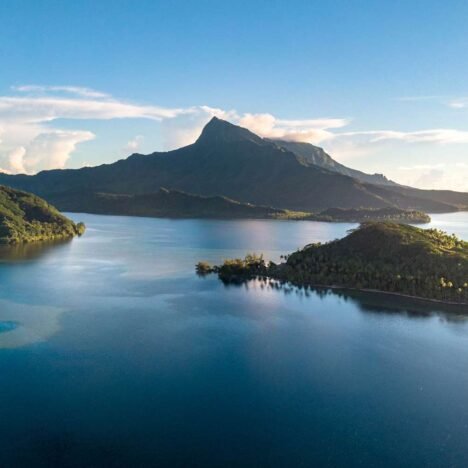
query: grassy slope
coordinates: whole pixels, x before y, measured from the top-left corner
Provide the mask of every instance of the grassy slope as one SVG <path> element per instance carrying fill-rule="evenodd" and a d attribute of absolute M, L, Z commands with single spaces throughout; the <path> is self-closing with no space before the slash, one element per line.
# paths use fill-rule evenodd
<path fill-rule="evenodd" d="M 0 243 L 7 243 L 11 244 L 23 242 L 28 242 L 57 239 L 75 236 L 80 234 L 84 231 L 84 227 L 81 223 L 77 225 L 61 214 L 44 200 L 34 195 L 2 186 L 0 186 Z"/>

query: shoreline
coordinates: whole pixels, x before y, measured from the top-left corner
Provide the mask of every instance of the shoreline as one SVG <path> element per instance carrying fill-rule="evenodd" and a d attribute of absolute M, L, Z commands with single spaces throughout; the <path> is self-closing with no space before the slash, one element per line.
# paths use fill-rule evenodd
<path fill-rule="evenodd" d="M 324 288 L 340 290 L 347 290 L 368 293 L 380 294 L 389 295 L 420 301 L 446 305 L 461 306 L 468 306 L 468 302 L 460 302 L 446 301 L 438 299 L 427 298 L 400 293 L 391 291 L 386 291 L 374 289 L 362 288 L 355 288 L 343 286 L 331 285 L 310 285 L 311 287 L 318 288 Z"/>
<path fill-rule="evenodd" d="M 245 216 L 234 217 L 230 216 L 208 216 L 160 215 L 162 216 L 139 214 L 122 214 L 106 212 L 99 212 L 77 211 L 64 210 L 60 213 L 67 214 L 80 214 L 101 216 L 124 217 L 136 218 L 155 219 L 180 220 L 226 221 L 250 221 L 254 220 L 269 221 L 305 221 L 321 223 L 340 224 L 359 224 L 369 222 L 373 222 L 377 223 L 384 222 L 391 222 L 399 224 L 420 225 L 426 225 L 433 221 L 420 221 L 401 219 L 403 220 L 383 219 L 374 219 L 348 220 L 316 219 L 305 217 L 286 217 L 281 216 L 277 217 Z M 439 214 L 448 214 L 449 212 Z"/>

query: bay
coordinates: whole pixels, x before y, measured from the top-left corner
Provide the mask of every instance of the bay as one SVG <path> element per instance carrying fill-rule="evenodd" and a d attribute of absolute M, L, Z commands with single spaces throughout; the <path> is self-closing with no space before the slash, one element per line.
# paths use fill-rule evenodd
<path fill-rule="evenodd" d="M 464 466 L 468 465 L 468 325 L 464 311 L 445 310 L 441 306 L 382 295 L 321 290 L 310 292 L 269 287 L 253 282 L 240 287 L 222 285 L 215 277 L 198 278 L 193 267 L 200 259 L 214 263 L 250 252 L 263 252 L 266 258 L 278 261 L 280 256 L 309 243 L 343 237 L 355 224 L 252 220 L 221 221 L 152 219 L 72 214 L 73 219 L 87 223 L 86 235 L 70 242 L 0 249 L 0 466 L 396 466 Z M 468 213 L 434 214 L 431 225 L 468 239 Z"/>

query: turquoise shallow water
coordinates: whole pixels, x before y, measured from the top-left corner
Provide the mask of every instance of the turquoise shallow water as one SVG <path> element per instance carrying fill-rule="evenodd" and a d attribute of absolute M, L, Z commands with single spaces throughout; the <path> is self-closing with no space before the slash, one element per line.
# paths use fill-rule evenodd
<path fill-rule="evenodd" d="M 2 321 L 4 322 L 0 322 L 0 333 L 4 332 L 8 332 L 14 330 L 19 325 L 15 322 L 9 321 Z"/>
<path fill-rule="evenodd" d="M 324 241 L 342 236 L 354 225 L 305 222 L 175 220 L 71 215 L 89 226 L 85 237 L 57 245 L 28 246 L 0 251 L 0 397 L 0 466 L 412 466 L 464 466 L 468 465 L 468 321 L 463 314 L 441 310 L 440 306 L 414 303 L 388 296 L 318 291 L 305 294 L 292 289 L 279 290 L 254 283 L 240 287 L 226 287 L 215 278 L 197 278 L 193 266 L 199 259 L 215 262 L 253 250 L 276 260 L 283 254 L 314 241 Z M 468 213 L 433 215 L 433 225 L 468 238 Z"/>

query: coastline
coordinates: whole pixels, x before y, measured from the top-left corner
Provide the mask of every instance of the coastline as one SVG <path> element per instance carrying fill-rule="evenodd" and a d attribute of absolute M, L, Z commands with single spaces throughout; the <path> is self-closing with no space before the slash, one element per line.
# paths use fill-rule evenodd
<path fill-rule="evenodd" d="M 456 306 L 468 306 L 468 302 L 461 302 L 445 301 L 438 299 L 425 298 L 423 297 L 410 295 L 391 291 L 387 291 L 375 289 L 363 288 L 355 288 L 343 286 L 333 285 L 309 285 L 310 287 L 317 288 L 329 289 L 340 290 L 346 290 L 359 292 L 379 294 L 390 295 L 404 298 L 414 300 L 433 303 L 445 305 Z M 468 315 L 468 309 L 467 312 Z"/>
<path fill-rule="evenodd" d="M 390 295 L 413 300 L 433 303 L 452 306 L 468 306 L 468 302 L 461 302 L 445 301 L 438 299 L 425 298 L 420 296 L 416 296 L 390 291 L 366 288 L 355 288 L 347 286 L 314 284 L 301 284 L 303 285 L 296 284 L 288 280 L 282 280 L 296 287 L 305 286 L 317 289 L 329 289 L 347 291 L 351 291 L 384 295 Z M 259 275 L 261 277 L 278 281 L 281 279 L 271 276 L 263 276 Z M 256 279 L 252 277 L 247 279 L 249 280 Z M 466 312 L 468 316 L 468 310 Z"/>

